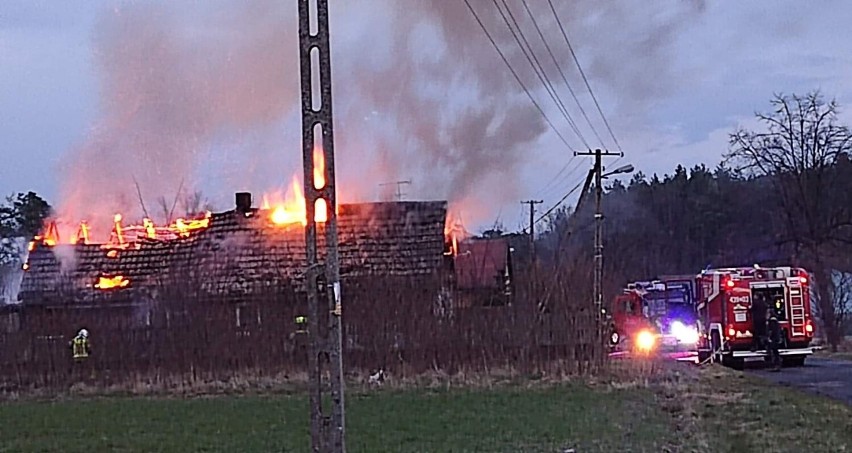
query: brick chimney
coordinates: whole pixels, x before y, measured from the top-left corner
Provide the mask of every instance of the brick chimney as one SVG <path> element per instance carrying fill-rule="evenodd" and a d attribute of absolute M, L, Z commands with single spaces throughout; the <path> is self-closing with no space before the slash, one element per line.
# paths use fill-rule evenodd
<path fill-rule="evenodd" d="M 249 192 L 237 192 L 235 195 L 236 210 L 241 212 L 246 213 L 251 211 L 252 203 L 252 194 Z"/>

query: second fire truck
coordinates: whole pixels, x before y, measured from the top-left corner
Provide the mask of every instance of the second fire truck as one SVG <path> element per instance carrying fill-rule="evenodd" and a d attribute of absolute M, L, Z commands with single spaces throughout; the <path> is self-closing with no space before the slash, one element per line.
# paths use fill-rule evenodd
<path fill-rule="evenodd" d="M 742 367 L 744 361 L 767 359 L 766 349 L 756 340 L 754 327 L 752 305 L 755 297 L 761 297 L 777 317 L 782 333 L 782 343 L 779 348 L 783 364 L 787 366 L 800 366 L 804 364 L 805 358 L 814 352 L 810 346 L 814 336 L 814 324 L 811 312 L 810 276 L 804 269 L 792 267 L 754 268 L 726 268 L 705 270 L 697 277 L 698 289 L 697 311 L 700 336 L 697 349 L 699 361 L 715 360 L 736 368 Z"/>

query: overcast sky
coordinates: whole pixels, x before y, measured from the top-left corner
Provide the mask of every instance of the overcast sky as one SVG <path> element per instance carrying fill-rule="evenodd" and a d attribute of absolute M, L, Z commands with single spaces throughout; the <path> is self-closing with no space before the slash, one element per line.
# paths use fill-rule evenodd
<path fill-rule="evenodd" d="M 180 185 L 201 190 L 221 209 L 230 209 L 235 191 L 250 190 L 257 196 L 287 186 L 301 170 L 295 1 L 125 2 L 102 1 L 72 2 L 4 0 L 0 16 L 0 193 L 35 190 L 72 217 L 91 215 L 135 205 L 134 177 L 151 205 L 160 196 L 173 197 Z M 332 55 L 336 148 L 342 201 L 371 201 L 380 198 L 380 183 L 410 178 L 412 185 L 404 188 L 409 199 L 451 199 L 473 231 L 499 218 L 507 228 L 516 228 L 525 220 L 521 199 L 542 198 L 546 210 L 581 179 L 583 171 L 570 156 L 587 145 L 571 129 L 535 76 L 491 0 L 470 2 L 570 148 L 559 139 L 521 89 L 461 0 L 331 0 Z M 726 148 L 727 134 L 759 110 L 766 110 L 773 92 L 805 92 L 817 88 L 852 109 L 852 2 L 753 1 L 749 2 L 598 1 L 555 2 L 576 52 L 626 157 L 618 163 L 631 163 L 647 174 L 671 172 L 676 164 L 716 166 Z M 582 83 L 546 0 L 528 0 L 529 7 L 605 147 L 616 149 Z M 506 0 L 589 147 L 601 145 L 573 101 L 519 0 Z"/>

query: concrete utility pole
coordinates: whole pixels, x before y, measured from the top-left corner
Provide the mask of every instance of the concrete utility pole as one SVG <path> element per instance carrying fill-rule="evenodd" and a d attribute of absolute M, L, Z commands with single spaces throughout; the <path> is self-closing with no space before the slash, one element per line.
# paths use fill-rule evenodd
<path fill-rule="evenodd" d="M 342 319 L 339 271 L 334 149 L 332 115 L 332 101 L 328 12 L 328 0 L 298 0 L 303 147 L 304 189 L 306 204 L 307 225 L 305 229 L 307 266 L 305 274 L 311 344 L 308 363 L 310 382 L 311 451 L 319 453 L 345 453 L 345 436 L 344 387 L 342 357 Z M 317 257 L 317 226 L 315 220 L 316 202 L 323 198 L 326 204 L 325 241 L 326 259 L 324 273 Z M 324 185 L 318 188 L 314 176 L 314 159 L 313 154 L 315 143 L 323 150 L 325 166 Z M 330 389 L 330 414 L 323 407 L 324 393 Z M 323 382 L 326 371 L 330 376 L 330 383 Z M 320 80 L 313 80 L 315 74 Z"/>
<path fill-rule="evenodd" d="M 381 183 L 379 187 L 384 187 L 392 185 L 397 185 L 396 200 L 401 202 L 405 194 L 402 191 L 402 185 L 411 185 L 411 180 L 403 180 L 401 181 L 397 181 L 389 183 Z"/>
<path fill-rule="evenodd" d="M 597 149 L 593 152 L 575 152 L 575 155 L 595 156 L 595 161 L 593 170 L 595 174 L 595 197 L 596 199 L 594 247 L 594 285 L 593 296 L 596 313 L 596 318 L 597 330 L 596 341 L 602 345 L 603 324 L 602 319 L 603 300 L 602 287 L 603 263 L 603 248 L 602 237 L 603 215 L 601 203 L 602 197 L 602 183 L 603 175 L 602 156 L 619 156 L 623 157 L 623 153 L 614 153 Z"/>
<path fill-rule="evenodd" d="M 523 204 L 528 204 L 530 208 L 529 230 L 530 240 L 530 246 L 531 262 L 534 266 L 535 262 L 535 236 L 534 232 L 535 218 L 535 204 L 542 204 L 544 200 L 528 200 L 520 202 Z"/>

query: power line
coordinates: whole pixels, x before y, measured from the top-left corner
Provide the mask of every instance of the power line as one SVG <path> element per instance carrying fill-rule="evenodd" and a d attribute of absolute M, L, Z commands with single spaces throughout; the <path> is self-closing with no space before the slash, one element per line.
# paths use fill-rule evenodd
<path fill-rule="evenodd" d="M 526 94 L 550 127 L 557 135 L 560 139 L 569 149 L 573 149 L 564 137 L 554 125 L 539 104 L 534 98 L 531 93 L 510 63 L 494 39 L 488 31 L 484 24 L 469 2 L 469 0 L 463 0 L 471 13 L 486 35 L 489 40 L 497 51 L 501 58 L 507 66 Z"/>
<path fill-rule="evenodd" d="M 538 223 L 545 218 L 556 209 L 569 197 L 581 187 L 585 181 L 581 180 L 553 206 L 542 214 L 534 223 Z"/>
<path fill-rule="evenodd" d="M 563 175 L 559 177 L 568 167 L 570 162 L 564 166 L 562 171 L 547 184 L 544 188 L 535 195 L 545 198 L 550 198 L 555 188 L 556 189 L 560 189 L 563 182 L 567 182 L 576 172 L 579 169 L 583 162 L 582 160 L 577 160 L 574 164 L 574 166 Z"/>
<path fill-rule="evenodd" d="M 506 9 L 506 13 L 503 12 L 496 0 L 492 0 L 507 27 L 538 78 L 551 98 L 556 103 L 557 108 L 586 148 L 590 147 L 574 121 L 571 117 L 540 62 L 521 29 L 514 15 L 505 0 L 501 0 Z M 517 34 L 508 20 L 510 19 L 517 29 Z"/>
<path fill-rule="evenodd" d="M 568 80 L 566 75 L 554 54 L 545 37 L 535 17 L 531 11 L 526 0 L 522 0 L 523 5 L 546 49 L 571 95 L 587 123 L 602 146 L 604 145 L 603 141 L 595 127 L 591 121 Z"/>
<path fill-rule="evenodd" d="M 619 150 L 623 153 L 623 151 L 618 141 L 615 136 L 611 127 L 605 116 L 582 68 L 568 37 L 567 33 L 559 17 L 553 4 L 552 0 L 547 0 L 556 20 L 562 34 L 569 49 L 573 59 L 591 96 L 598 111 L 611 137 Z"/>

